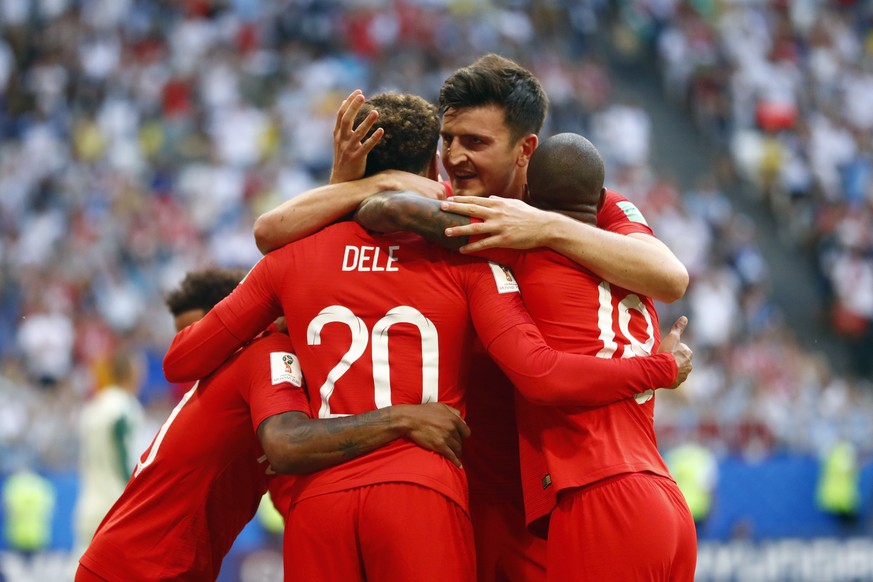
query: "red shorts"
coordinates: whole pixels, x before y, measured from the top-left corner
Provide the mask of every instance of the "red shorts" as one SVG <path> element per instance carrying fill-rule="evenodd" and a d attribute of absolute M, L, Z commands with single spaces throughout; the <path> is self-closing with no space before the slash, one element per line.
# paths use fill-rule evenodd
<path fill-rule="evenodd" d="M 286 520 L 284 544 L 285 579 L 348 582 L 370 580 L 406 582 L 410 580 L 441 582 L 448 581 L 475 582 L 475 557 L 471 522 L 465 511 L 450 499 L 431 489 L 411 483 L 392 482 L 372 485 L 306 499 L 292 506 Z"/>
<path fill-rule="evenodd" d="M 470 502 L 476 547 L 478 582 L 541 582 L 546 580 L 547 545 L 545 540 L 531 535 L 525 526 L 525 515 L 521 509 L 499 499 L 483 499 L 471 492 Z"/>
<path fill-rule="evenodd" d="M 577 580 L 614 582 L 651 581 L 693 582 L 696 567 L 697 549 L 696 529 L 689 509 L 677 485 L 670 479 L 649 473 L 630 473 L 603 480 L 592 485 L 562 492 L 550 522 L 548 558 L 548 580 Z"/>

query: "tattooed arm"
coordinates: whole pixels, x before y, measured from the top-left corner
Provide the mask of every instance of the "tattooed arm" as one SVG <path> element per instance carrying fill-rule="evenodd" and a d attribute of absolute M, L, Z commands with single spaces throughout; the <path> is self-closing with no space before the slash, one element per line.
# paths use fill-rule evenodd
<path fill-rule="evenodd" d="M 442 403 L 430 403 L 419 405 L 395 405 L 361 414 L 332 419 L 313 419 L 301 412 L 288 412 L 267 418 L 259 426 L 258 435 L 265 453 L 274 471 L 285 474 L 309 473 L 334 466 L 369 453 L 396 439 L 405 437 L 421 447 L 441 454 L 460 468 L 461 441 L 471 433 L 457 410 Z"/>
<path fill-rule="evenodd" d="M 469 237 L 449 238 L 444 235 L 446 228 L 470 224 L 469 217 L 440 210 L 440 201 L 424 197 L 414 192 L 407 191 L 386 191 L 369 197 L 360 204 L 355 215 L 355 220 L 369 230 L 380 232 L 409 231 L 420 235 L 429 241 L 451 250 L 456 250 L 467 243 Z"/>

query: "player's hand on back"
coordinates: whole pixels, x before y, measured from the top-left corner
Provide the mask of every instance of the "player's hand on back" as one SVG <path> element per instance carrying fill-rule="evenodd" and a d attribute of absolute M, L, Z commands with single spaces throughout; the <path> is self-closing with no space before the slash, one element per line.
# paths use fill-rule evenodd
<path fill-rule="evenodd" d="M 403 414 L 403 422 L 408 425 L 407 437 L 419 446 L 443 455 L 459 468 L 461 467 L 462 440 L 470 435 L 470 429 L 462 418 L 459 411 L 443 403 L 430 403 L 418 405 L 397 405 L 393 406 L 394 414 Z"/>
<path fill-rule="evenodd" d="M 367 138 L 368 133 L 378 118 L 378 112 L 373 110 L 368 115 L 357 127 L 353 127 L 355 118 L 365 101 L 365 97 L 360 90 L 355 90 L 343 101 L 337 113 L 334 131 L 334 157 L 330 180 L 331 184 L 356 180 L 363 177 L 365 172 L 367 156 L 381 139 L 384 134 L 384 129 L 378 128 Z"/>
<path fill-rule="evenodd" d="M 687 345 L 681 342 L 681 335 L 687 325 L 687 317 L 681 316 L 673 324 L 670 331 L 662 340 L 659 349 L 659 353 L 669 352 L 673 354 L 677 364 L 678 373 L 676 382 L 667 388 L 676 388 L 686 380 L 692 369 L 692 364 L 693 352 Z"/>
<path fill-rule="evenodd" d="M 533 207 L 520 200 L 510 199 L 493 196 L 486 198 L 462 196 L 455 196 L 442 203 L 441 210 L 477 218 L 483 221 L 446 229 L 446 236 L 451 237 L 481 235 L 488 235 L 487 237 L 464 246 L 459 250 L 463 253 L 475 252 L 494 247 L 520 249 L 529 249 L 543 246 L 543 235 L 547 228 L 548 221 L 557 218 L 552 214 Z"/>

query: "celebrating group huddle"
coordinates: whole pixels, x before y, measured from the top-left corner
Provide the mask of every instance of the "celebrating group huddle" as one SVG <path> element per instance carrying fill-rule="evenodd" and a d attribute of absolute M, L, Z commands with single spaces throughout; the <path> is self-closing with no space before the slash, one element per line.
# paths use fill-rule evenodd
<path fill-rule="evenodd" d="M 549 102 L 537 78 L 517 64 L 492 53 L 455 72 L 442 85 L 438 108 L 413 95 L 386 93 L 367 99 L 357 90 L 341 103 L 336 120 L 334 165 L 330 184 L 301 194 L 257 219 L 253 233 L 264 256 L 243 279 L 217 268 L 192 273 L 168 300 L 179 330 L 163 361 L 168 381 L 197 381 L 166 420 L 81 559 L 75 580 L 214 580 L 233 541 L 255 512 L 266 490 L 285 518 L 284 567 L 286 581 L 694 580 L 697 544 L 694 523 L 684 499 L 658 451 L 653 422 L 656 388 L 676 388 L 691 373 L 691 350 L 679 340 L 687 320 L 680 318 L 662 340 L 654 300 L 671 302 L 684 295 L 688 273 L 625 197 L 604 188 L 604 164 L 595 147 L 579 134 L 560 134 L 538 142 Z M 215 304 L 216 285 L 227 297 Z M 440 161 L 450 180 L 440 182 Z"/>

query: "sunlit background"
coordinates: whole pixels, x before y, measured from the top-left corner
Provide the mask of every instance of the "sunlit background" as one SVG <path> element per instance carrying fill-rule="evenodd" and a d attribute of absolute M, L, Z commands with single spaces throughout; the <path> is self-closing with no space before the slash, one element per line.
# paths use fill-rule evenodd
<path fill-rule="evenodd" d="M 539 76 L 552 103 L 542 137 L 567 130 L 584 134 L 599 148 L 607 164 L 607 186 L 635 201 L 656 233 L 686 264 L 692 280 L 684 299 L 658 308 L 663 330 L 681 313 L 691 318 L 685 340 L 695 351 L 695 371 L 679 391 L 659 394 L 655 419 L 662 451 L 701 502 L 699 580 L 873 580 L 871 517 L 873 414 L 873 7 L 862 0 L 509 0 L 345 0 L 2 0 L 0 15 L 0 482 L 27 468 L 49 479 L 50 536 L 30 555 L 21 554 L 6 534 L 0 540 L 0 581 L 63 581 L 73 556 L 72 515 L 78 491 L 79 415 L 82 405 L 109 378 L 107 363 L 119 348 L 134 350 L 146 365 L 138 394 L 148 416 L 141 451 L 186 388 L 166 383 L 160 363 L 174 331 L 164 298 L 188 270 L 213 265 L 248 268 L 259 258 L 250 229 L 258 214 L 328 179 L 336 108 L 351 89 L 412 91 L 435 102 L 442 81 L 454 70 L 491 51 L 515 59 Z M 281 579 L 280 537 L 257 518 L 245 529 L 221 570 L 221 581 Z M 0 510 L 7 533 L 9 504 Z"/>

